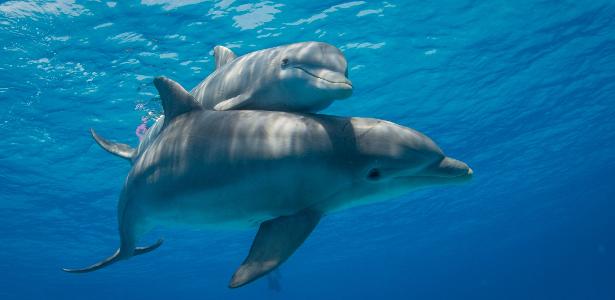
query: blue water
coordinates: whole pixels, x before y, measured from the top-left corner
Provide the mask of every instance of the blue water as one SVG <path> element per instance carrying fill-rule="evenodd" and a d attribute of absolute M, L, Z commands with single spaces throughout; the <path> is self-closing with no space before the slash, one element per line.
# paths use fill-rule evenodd
<path fill-rule="evenodd" d="M 111 2 L 58 0 L 49 2 L 11 1 L 0 4 L 0 289 L 2 299 L 615 299 L 615 18 L 615 2 L 608 0 L 582 1 L 369 1 L 341 2 L 325 1 L 247 2 L 243 1 L 153 0 Z M 347 57 L 355 89 L 353 97 L 330 106 L 324 113 L 387 119 L 419 130 L 433 138 L 447 154 L 469 163 L 476 173 L 471 184 L 435 187 L 375 205 L 365 206 L 326 216 L 303 246 L 280 268 L 279 291 L 270 288 L 266 277 L 236 291 L 226 288 L 231 275 L 246 255 L 255 231 L 201 231 L 161 228 L 147 236 L 148 241 L 164 235 L 166 243 L 158 250 L 93 273 L 76 275 L 62 272 L 59 268 L 86 266 L 113 253 L 118 244 L 116 202 L 130 164 L 102 151 L 89 136 L 88 128 L 95 128 L 106 136 L 137 145 L 135 131 L 143 116 L 151 120 L 162 112 L 152 81 L 153 76 L 166 75 L 191 89 L 214 69 L 211 49 L 220 43 L 241 54 L 290 42 L 320 40 L 341 48 Z"/>

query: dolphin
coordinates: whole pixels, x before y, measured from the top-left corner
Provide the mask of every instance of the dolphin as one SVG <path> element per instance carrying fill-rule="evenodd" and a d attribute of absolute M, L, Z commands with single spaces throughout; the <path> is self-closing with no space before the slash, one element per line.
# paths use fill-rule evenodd
<path fill-rule="evenodd" d="M 323 42 L 301 42 L 257 51 L 238 57 L 228 48 L 221 46 L 214 47 L 216 70 L 190 91 L 196 102 L 200 103 L 203 108 L 217 110 L 262 110 L 300 112 L 314 112 L 324 109 L 335 100 L 349 97 L 352 93 L 352 82 L 347 78 L 348 72 L 347 62 L 343 54 L 338 48 Z M 158 134 L 164 123 L 164 118 L 160 118 L 144 137 L 137 149 L 125 144 L 108 140 L 91 130 L 92 136 L 101 147 L 110 153 L 132 162 L 149 144 Z"/>
<path fill-rule="evenodd" d="M 215 111 L 206 109 L 189 93 L 178 84 L 166 78 L 156 77 L 154 83 L 161 97 L 165 118 L 160 133 L 134 162 L 120 194 L 118 209 L 120 247 L 112 256 L 87 268 L 64 270 L 76 273 L 94 271 L 118 261 L 149 252 L 161 245 L 161 240 L 148 247 L 136 247 L 137 241 L 154 226 L 190 225 L 199 228 L 259 228 L 246 258 L 232 276 L 228 287 L 237 288 L 264 276 L 285 262 L 310 234 L 324 216 L 343 209 L 386 200 L 425 186 L 464 182 L 472 178 L 473 170 L 463 162 L 449 157 L 428 137 L 415 130 L 386 121 L 368 118 L 350 118 L 313 114 L 244 110 Z"/>
<path fill-rule="evenodd" d="M 338 48 L 323 42 L 302 42 L 260 50 L 238 57 L 229 49 L 221 46 L 215 46 L 214 51 L 217 69 L 190 92 L 206 109 L 225 110 L 242 109 L 299 112 L 315 112 L 324 109 L 335 100 L 349 97 L 352 93 L 352 82 L 347 78 L 348 70 L 347 62 L 343 54 Z"/>

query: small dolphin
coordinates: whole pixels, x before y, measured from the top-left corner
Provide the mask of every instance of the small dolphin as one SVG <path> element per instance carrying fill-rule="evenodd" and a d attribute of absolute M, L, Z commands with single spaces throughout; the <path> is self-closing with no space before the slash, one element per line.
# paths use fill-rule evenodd
<path fill-rule="evenodd" d="M 224 110 L 263 110 L 297 112 L 314 112 L 324 109 L 335 100 L 349 97 L 352 93 L 352 85 L 347 76 L 348 72 L 346 59 L 338 48 L 322 42 L 301 42 L 257 51 L 238 57 L 229 49 L 222 46 L 215 46 L 214 51 L 216 70 L 200 83 L 190 92 L 196 101 L 205 109 Z M 164 119 L 160 118 L 148 131 L 136 150 L 129 145 L 107 140 L 92 130 L 92 136 L 101 147 L 110 153 L 128 160 L 132 162 L 149 144 L 158 134 L 163 125 Z"/>
<path fill-rule="evenodd" d="M 208 111 L 177 83 L 159 76 L 154 83 L 160 94 L 166 119 L 160 133 L 134 162 L 120 196 L 118 208 L 120 247 L 111 257 L 84 269 L 64 269 L 76 273 L 94 271 L 123 259 L 149 252 L 160 245 L 160 241 L 148 247 L 136 247 L 137 240 L 156 225 L 189 225 L 199 228 L 247 228 L 260 226 L 246 258 L 231 278 L 229 288 L 240 287 L 270 272 L 287 260 L 309 235 L 324 215 L 346 208 L 386 200 L 424 186 L 468 181 L 474 172 L 464 163 L 446 156 L 431 139 L 417 131 L 384 120 L 266 111 Z"/>
<path fill-rule="evenodd" d="M 190 92 L 206 109 L 225 110 L 235 110 L 239 109 L 299 112 L 314 112 L 324 109 L 335 100 L 349 97 L 352 93 L 352 85 L 347 76 L 347 62 L 342 52 L 334 46 L 320 42 L 302 42 L 256 51 L 236 58 L 235 54 L 230 49 L 220 46 L 214 48 L 217 69 Z"/>

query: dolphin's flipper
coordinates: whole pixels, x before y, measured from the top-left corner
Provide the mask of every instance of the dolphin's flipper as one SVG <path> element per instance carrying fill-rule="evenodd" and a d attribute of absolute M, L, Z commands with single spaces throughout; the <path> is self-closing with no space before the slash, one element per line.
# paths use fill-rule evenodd
<path fill-rule="evenodd" d="M 240 109 L 250 100 L 250 96 L 246 94 L 241 94 L 237 96 L 223 101 L 219 103 L 214 106 L 214 110 L 220 111 L 231 110 L 235 110 Z"/>
<path fill-rule="evenodd" d="M 156 77 L 154 80 L 154 84 L 160 95 L 165 117 L 165 125 L 169 123 L 174 118 L 184 113 L 195 110 L 202 109 L 201 105 L 197 103 L 193 96 L 178 83 L 166 77 Z"/>
<path fill-rule="evenodd" d="M 114 254 L 106 259 L 88 267 L 79 269 L 71 269 L 63 268 L 63 271 L 71 273 L 83 273 L 95 271 L 99 269 L 103 268 L 116 262 L 121 259 L 120 256 L 120 250 L 118 249 Z M 133 256 L 144 254 L 152 251 L 159 247 L 163 243 L 163 239 L 159 239 L 156 243 L 146 247 L 136 247 Z"/>
<path fill-rule="evenodd" d="M 312 211 L 303 211 L 294 215 L 280 217 L 261 223 L 260 227 L 252 244 L 251 248 L 247 257 L 234 274 L 229 285 L 230 288 L 236 288 L 244 285 L 264 275 L 273 270 L 280 265 L 293 254 L 296 249 L 301 245 L 317 225 L 322 215 L 320 213 Z"/>
<path fill-rule="evenodd" d="M 135 154 L 136 150 L 128 145 L 126 144 L 110 141 L 104 138 L 99 135 L 92 129 L 90 129 L 91 134 L 94 139 L 98 145 L 108 152 L 112 154 L 131 161 Z"/>
<path fill-rule="evenodd" d="M 222 66 L 228 63 L 236 58 L 236 54 L 231 50 L 223 46 L 215 46 L 214 49 L 214 56 L 216 65 L 216 69 L 218 69 Z"/>

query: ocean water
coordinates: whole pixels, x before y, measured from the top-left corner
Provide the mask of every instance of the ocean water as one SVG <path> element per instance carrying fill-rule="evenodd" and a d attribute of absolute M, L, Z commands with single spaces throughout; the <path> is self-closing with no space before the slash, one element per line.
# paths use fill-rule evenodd
<path fill-rule="evenodd" d="M 581 1 L 444 1 L 202 1 L 198 0 L 86 1 L 53 0 L 0 2 L 0 288 L 0 299 L 615 299 L 615 2 L 609 0 Z M 60 268 L 86 266 L 110 255 L 117 248 L 117 198 L 130 165 L 100 149 L 88 134 L 91 127 L 107 137 L 137 145 L 136 129 L 144 122 L 150 126 L 162 109 L 151 79 L 163 74 L 191 88 L 213 71 L 212 47 L 225 44 L 239 54 L 288 43 L 313 40 L 323 41 L 339 47 L 347 57 L 355 91 L 351 98 L 336 102 L 322 113 L 387 119 L 418 130 L 433 138 L 449 155 L 466 161 L 476 172 L 472 182 L 459 186 L 440 186 L 418 191 L 390 201 L 351 209 L 327 216 L 298 251 L 273 275 L 236 290 L 226 288 L 231 275 L 246 255 L 256 230 L 232 231 L 203 231 L 167 228 L 156 229 L 145 240 L 165 236 L 165 244 L 158 250 L 88 274 L 66 274 Z"/>

